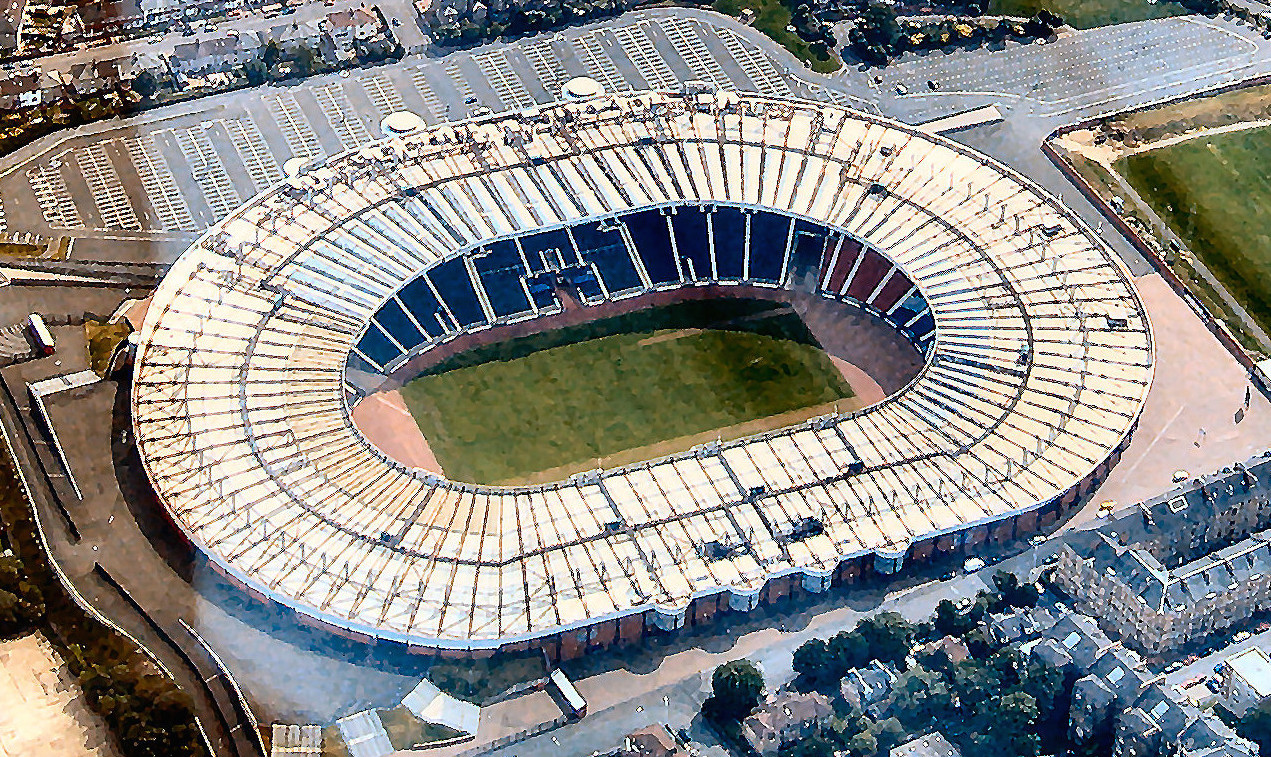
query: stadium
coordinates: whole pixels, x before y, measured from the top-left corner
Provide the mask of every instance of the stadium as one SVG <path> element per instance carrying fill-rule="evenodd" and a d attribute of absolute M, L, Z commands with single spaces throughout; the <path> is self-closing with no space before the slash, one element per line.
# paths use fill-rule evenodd
<path fill-rule="evenodd" d="M 688 87 L 685 92 L 604 95 L 401 134 L 313 165 L 233 212 L 179 257 L 152 299 L 139 340 L 131 397 L 135 439 L 152 486 L 176 526 L 218 570 L 253 596 L 293 610 L 301 620 L 353 638 L 397 642 L 422 652 L 467 655 L 540 648 L 556 659 L 697 624 L 783 599 L 1026 534 L 1051 524 L 1103 480 L 1136 426 L 1153 374 L 1154 350 L 1146 314 L 1123 265 L 1076 217 L 1021 176 L 982 155 L 919 129 L 831 105 Z M 359 407 L 445 360 L 480 347 L 666 306 L 729 297 L 815 309 L 888 331 L 916 368 L 892 375 L 886 394 L 859 406 L 819 405 L 809 417 L 619 465 L 577 466 L 554 480 L 494 483 L 460 480 L 397 457 L 354 420 Z"/>

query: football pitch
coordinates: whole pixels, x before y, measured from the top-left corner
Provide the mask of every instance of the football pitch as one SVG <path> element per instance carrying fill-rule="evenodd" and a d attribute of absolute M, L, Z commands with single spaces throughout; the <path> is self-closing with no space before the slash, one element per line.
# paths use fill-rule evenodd
<path fill-rule="evenodd" d="M 1267 224 L 1267 210 L 1271 205 L 1271 130 L 1265 127 L 1201 137 L 1120 159 L 1116 167 L 1142 197 L 1158 213 L 1246 308 L 1265 330 L 1271 328 L 1271 231 Z"/>
<path fill-rule="evenodd" d="M 644 448 L 649 457 L 674 451 L 664 443 L 718 431 L 724 437 L 754 433 L 748 422 L 853 398 L 853 392 L 829 357 L 816 346 L 759 333 L 711 329 L 660 329 L 646 332 L 617 334 L 554 347 L 508 360 L 493 361 L 418 378 L 402 387 L 403 398 L 449 479 L 488 485 L 524 481 L 536 473 L 587 469 L 622 452 Z"/>

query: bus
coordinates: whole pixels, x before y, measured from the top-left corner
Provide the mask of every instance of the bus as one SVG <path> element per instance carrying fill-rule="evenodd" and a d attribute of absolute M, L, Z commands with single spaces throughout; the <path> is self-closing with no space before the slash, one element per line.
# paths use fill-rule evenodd
<path fill-rule="evenodd" d="M 54 337 L 41 316 L 33 313 L 27 318 L 27 330 L 38 354 L 45 356 L 53 355 L 55 349 Z"/>
<path fill-rule="evenodd" d="M 568 713 L 572 718 L 579 719 L 585 716 L 587 712 L 587 702 L 560 669 L 555 669 L 550 674 L 549 681 L 557 690 L 561 698 L 568 709 Z"/>

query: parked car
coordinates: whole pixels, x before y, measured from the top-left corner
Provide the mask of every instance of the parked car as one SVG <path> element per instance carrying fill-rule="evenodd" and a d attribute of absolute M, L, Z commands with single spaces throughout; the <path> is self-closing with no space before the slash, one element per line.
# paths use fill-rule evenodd
<path fill-rule="evenodd" d="M 1172 673 L 1177 671 L 1183 668 L 1184 664 L 1180 661 L 1175 661 L 1164 668 L 1164 673 Z"/>
<path fill-rule="evenodd" d="M 1245 641 L 1252 638 L 1252 634 L 1248 631 L 1241 631 L 1233 636 L 1233 643 L 1239 643 Z"/>
<path fill-rule="evenodd" d="M 963 571 L 968 574 L 976 572 L 986 567 L 986 563 L 983 559 L 976 557 L 971 557 L 963 563 Z"/>

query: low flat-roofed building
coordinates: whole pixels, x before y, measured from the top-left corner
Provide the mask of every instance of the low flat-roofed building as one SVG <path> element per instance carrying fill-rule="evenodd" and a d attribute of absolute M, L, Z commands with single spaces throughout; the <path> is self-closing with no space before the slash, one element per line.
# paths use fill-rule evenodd
<path fill-rule="evenodd" d="M 1220 666 L 1220 673 L 1222 677 L 1222 693 L 1224 706 L 1238 716 L 1242 716 L 1249 710 L 1271 696 L 1271 660 L 1261 648 L 1253 647 L 1239 652 L 1227 658 Z"/>

